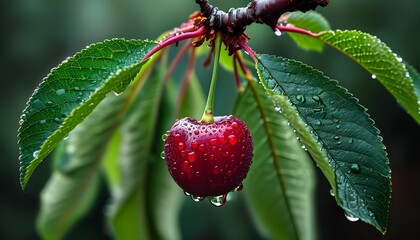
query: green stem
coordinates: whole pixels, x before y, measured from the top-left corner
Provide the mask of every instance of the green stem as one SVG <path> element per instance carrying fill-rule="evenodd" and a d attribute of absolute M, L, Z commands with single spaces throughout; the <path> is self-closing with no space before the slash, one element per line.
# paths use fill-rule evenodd
<path fill-rule="evenodd" d="M 218 75 L 219 63 L 221 48 L 222 39 L 220 35 L 218 35 L 215 40 L 214 53 L 214 58 L 212 76 L 207 100 L 204 112 L 202 117 L 200 121 L 201 122 L 205 123 L 214 122 L 214 98 L 216 86 L 216 83 Z"/>

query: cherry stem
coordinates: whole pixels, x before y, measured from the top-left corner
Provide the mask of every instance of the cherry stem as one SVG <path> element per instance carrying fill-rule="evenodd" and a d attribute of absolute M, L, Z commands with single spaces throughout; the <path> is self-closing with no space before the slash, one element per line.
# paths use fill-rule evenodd
<path fill-rule="evenodd" d="M 221 49 L 222 37 L 219 35 L 217 35 L 215 40 L 214 51 L 213 68 L 211 81 L 207 100 L 204 112 L 200 122 L 207 123 L 214 122 L 214 98 L 216 87 L 216 82 L 218 77 L 219 63 Z"/>
<path fill-rule="evenodd" d="M 307 35 L 313 37 L 318 37 L 318 34 L 312 32 L 308 30 L 300 28 L 291 25 L 281 26 L 283 25 L 278 25 L 274 28 L 282 32 L 292 32 Z"/>
<path fill-rule="evenodd" d="M 183 33 L 179 34 L 180 35 L 170 36 L 171 37 L 165 39 L 161 42 L 159 43 L 151 50 L 144 56 L 142 60 L 144 60 L 150 58 L 152 55 L 165 47 L 178 42 L 184 40 L 197 37 L 203 35 L 205 31 L 204 27 L 201 27 L 195 31 Z"/>
<path fill-rule="evenodd" d="M 165 81 L 166 81 L 169 79 L 178 63 L 179 63 L 182 57 L 191 45 L 191 41 L 189 41 L 184 44 L 184 45 L 179 51 L 172 61 L 172 62 L 169 67 L 164 77 Z"/>
<path fill-rule="evenodd" d="M 258 61 L 257 57 L 255 53 L 247 43 L 241 40 L 240 40 L 237 42 L 240 47 L 253 59 L 255 63 L 258 63 Z"/>

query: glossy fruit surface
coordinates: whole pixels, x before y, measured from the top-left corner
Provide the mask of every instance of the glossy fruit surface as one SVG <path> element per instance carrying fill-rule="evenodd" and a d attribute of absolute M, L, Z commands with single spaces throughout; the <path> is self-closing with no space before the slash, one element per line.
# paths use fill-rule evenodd
<path fill-rule="evenodd" d="M 203 123 L 191 118 L 184 118 L 176 121 L 172 127 L 166 134 L 164 149 L 164 157 L 170 173 L 177 184 L 186 192 L 197 197 L 207 197 L 225 195 L 239 186 L 248 173 L 252 161 L 253 153 L 253 143 L 250 134 L 246 125 L 242 120 L 234 116 L 225 116 L 221 117 L 215 117 L 213 123 Z"/>

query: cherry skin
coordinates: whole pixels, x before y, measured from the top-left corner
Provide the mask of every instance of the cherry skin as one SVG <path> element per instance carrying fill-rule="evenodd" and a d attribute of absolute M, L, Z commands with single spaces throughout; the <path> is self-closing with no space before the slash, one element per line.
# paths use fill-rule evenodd
<path fill-rule="evenodd" d="M 184 118 L 176 121 L 167 133 L 164 146 L 164 157 L 170 173 L 174 180 L 185 192 L 197 197 L 210 197 L 224 195 L 238 187 L 246 176 L 250 168 L 252 162 L 253 152 L 253 143 L 250 134 L 246 125 L 242 120 L 234 116 L 229 116 L 215 117 L 214 122 L 208 123 L 203 123 L 191 118 Z"/>

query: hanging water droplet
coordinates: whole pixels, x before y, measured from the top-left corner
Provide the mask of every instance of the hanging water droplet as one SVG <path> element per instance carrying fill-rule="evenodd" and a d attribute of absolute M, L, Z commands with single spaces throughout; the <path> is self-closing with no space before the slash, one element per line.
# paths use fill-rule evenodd
<path fill-rule="evenodd" d="M 275 32 L 275 35 L 280 37 L 282 34 L 282 33 L 279 29 L 275 29 L 274 34 Z"/>
<path fill-rule="evenodd" d="M 234 191 L 239 192 L 243 189 L 243 183 L 240 183 L 234 190 Z"/>
<path fill-rule="evenodd" d="M 184 190 L 184 194 L 187 196 L 190 196 L 191 194 L 185 191 Z"/>
<path fill-rule="evenodd" d="M 371 77 L 372 79 L 376 79 L 376 75 L 374 73 Z"/>
<path fill-rule="evenodd" d="M 163 150 L 160 155 L 160 156 L 164 161 L 165 157 L 165 154 Z"/>
<path fill-rule="evenodd" d="M 359 174 L 361 172 L 361 168 L 359 164 L 355 163 L 353 163 L 350 168 L 352 173 Z"/>
<path fill-rule="evenodd" d="M 38 157 L 40 151 L 38 150 L 39 151 L 34 151 L 33 153 L 33 157 L 36 158 Z"/>
<path fill-rule="evenodd" d="M 340 140 L 340 136 L 334 136 L 334 140 Z"/>
<path fill-rule="evenodd" d="M 211 197 L 209 198 L 210 202 L 213 206 L 219 207 L 223 206 L 226 202 L 227 194 L 225 194 L 223 195 Z"/>
<path fill-rule="evenodd" d="M 19 125 L 22 125 L 24 122 L 24 120 L 22 119 L 19 120 Z"/>
<path fill-rule="evenodd" d="M 163 142 L 164 141 L 167 139 L 168 135 L 166 134 L 167 133 L 163 134 L 161 138 Z"/>
<path fill-rule="evenodd" d="M 118 97 L 119 96 L 121 95 L 121 92 L 119 93 L 115 91 L 113 91 L 114 95 Z"/>
<path fill-rule="evenodd" d="M 191 199 L 195 202 L 199 202 L 205 199 L 205 197 L 193 196 L 195 195 L 190 195 Z"/>
<path fill-rule="evenodd" d="M 348 220 L 352 222 L 355 222 L 359 220 L 359 218 L 355 217 L 350 214 L 346 212 L 345 211 L 345 216 L 347 219 Z"/>
<path fill-rule="evenodd" d="M 335 195 L 333 189 L 330 189 L 330 195 L 334 197 Z"/>
<path fill-rule="evenodd" d="M 56 89 L 56 94 L 59 95 L 61 95 L 65 93 L 65 89 L 58 89 L 57 91 Z"/>

